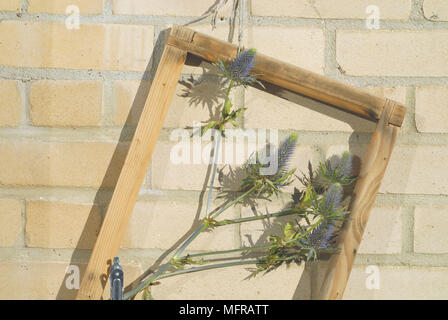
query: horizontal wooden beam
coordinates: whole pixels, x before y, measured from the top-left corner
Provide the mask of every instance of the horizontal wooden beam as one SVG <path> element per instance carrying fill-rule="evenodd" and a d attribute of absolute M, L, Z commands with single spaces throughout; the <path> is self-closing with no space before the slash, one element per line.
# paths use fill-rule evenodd
<path fill-rule="evenodd" d="M 401 127 L 407 109 L 402 105 L 394 101 L 372 95 L 362 90 L 328 78 L 287 63 L 282 62 L 257 52 L 256 57 L 255 66 L 253 72 L 257 74 L 257 78 L 282 87 L 292 91 L 336 107 L 340 109 L 366 119 L 376 122 L 380 119 L 384 108 L 386 104 L 392 104 L 392 112 L 388 120 L 388 124 Z M 193 31 L 193 36 L 190 41 L 186 41 L 172 34 L 168 39 L 167 44 L 189 52 L 210 62 L 214 62 L 218 59 L 228 60 L 236 57 L 238 50 L 236 46 L 184 27 L 181 28 Z"/>

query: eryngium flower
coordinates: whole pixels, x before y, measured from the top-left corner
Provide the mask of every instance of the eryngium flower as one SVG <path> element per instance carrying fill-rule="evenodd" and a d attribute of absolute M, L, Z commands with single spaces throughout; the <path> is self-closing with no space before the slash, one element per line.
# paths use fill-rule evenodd
<path fill-rule="evenodd" d="M 344 152 L 341 158 L 336 161 L 332 164 L 330 166 L 331 170 L 337 170 L 338 176 L 342 177 L 343 178 L 348 178 L 351 176 L 352 172 L 352 158 L 348 151 Z"/>
<path fill-rule="evenodd" d="M 267 156 L 268 150 L 275 147 L 266 146 L 263 151 L 252 154 L 248 162 L 245 164 L 244 169 L 247 176 L 244 180 L 239 190 L 247 190 L 256 186 L 258 194 L 263 194 L 268 196 L 279 193 L 281 188 L 292 183 L 292 179 L 295 169 L 289 170 L 289 172 L 286 168 L 291 157 L 295 149 L 297 138 L 297 134 L 292 134 L 280 144 L 280 147 L 269 153 L 272 154 L 273 158 Z M 276 161 L 278 163 L 272 163 L 272 161 Z"/>
<path fill-rule="evenodd" d="M 307 240 L 307 244 L 314 248 L 321 249 L 330 248 L 335 235 L 334 234 L 335 228 L 333 224 L 326 222 L 322 222 L 310 233 Z"/>
<path fill-rule="evenodd" d="M 256 82 L 256 77 L 250 73 L 255 64 L 255 49 L 250 49 L 239 53 L 236 58 L 232 60 L 227 64 L 221 60 L 217 61 L 216 65 L 221 72 L 223 76 L 227 78 L 240 84 L 245 85 L 251 83 Z"/>
<path fill-rule="evenodd" d="M 282 175 L 286 173 L 287 168 L 296 148 L 298 135 L 294 133 L 287 138 L 281 142 L 278 148 L 272 145 L 268 145 L 261 151 L 254 155 L 252 155 L 247 167 L 257 172 L 261 168 L 268 168 L 274 170 L 264 170 L 258 174 L 265 175 L 269 178 L 277 178 Z M 277 165 L 273 167 L 271 156 L 277 161 Z"/>
<path fill-rule="evenodd" d="M 330 214 L 339 209 L 342 199 L 343 195 L 342 190 L 343 190 L 341 184 L 337 183 L 333 183 L 327 190 L 324 194 L 324 198 L 323 211 L 325 213 Z"/>
<path fill-rule="evenodd" d="M 233 79 L 239 79 L 243 80 L 248 78 L 250 72 L 255 64 L 255 49 L 249 49 L 249 50 L 242 52 L 238 54 L 237 58 L 231 61 L 229 67 L 229 72 Z"/>
<path fill-rule="evenodd" d="M 278 163 L 278 173 L 283 173 L 285 172 L 289 162 L 292 157 L 295 150 L 298 137 L 297 134 L 293 133 L 288 138 L 283 141 L 277 151 Z"/>

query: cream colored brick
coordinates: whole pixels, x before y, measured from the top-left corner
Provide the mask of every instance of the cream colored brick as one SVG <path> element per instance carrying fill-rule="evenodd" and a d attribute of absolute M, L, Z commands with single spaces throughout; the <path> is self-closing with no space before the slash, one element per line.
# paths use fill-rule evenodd
<path fill-rule="evenodd" d="M 371 270 L 366 270 L 367 266 L 358 266 L 352 270 L 343 299 L 385 299 L 389 300 L 428 299 L 446 299 L 448 292 L 448 269 L 444 268 L 429 268 L 407 267 L 381 267 L 379 275 L 380 286 L 379 290 L 371 289 L 367 289 L 366 282 L 371 280 L 372 275 Z"/>
<path fill-rule="evenodd" d="M 194 202 L 189 203 L 180 201 L 157 201 L 145 202 L 141 201 L 136 204 L 132 217 L 122 244 L 123 248 L 151 248 L 168 249 L 177 244 L 179 240 L 184 239 L 200 226 L 197 215 L 200 210 L 199 216 L 201 220 L 205 215 L 205 208 L 198 209 L 198 204 Z M 237 248 L 236 243 L 236 229 L 235 225 L 229 225 L 216 228 L 208 232 L 203 232 L 188 246 L 187 250 L 225 250 Z M 232 208 L 226 211 L 221 217 L 231 219 L 236 217 Z"/>
<path fill-rule="evenodd" d="M 101 120 L 102 98 L 102 85 L 101 81 L 81 81 L 65 80 L 61 81 L 46 80 L 33 83 L 30 90 L 30 114 L 32 124 L 38 126 L 95 126 L 100 124 Z"/>
<path fill-rule="evenodd" d="M 66 268 L 68 267 L 69 263 L 37 262 L 22 262 L 0 262 L 0 279 L 1 283 L 0 298 L 3 299 L 54 299 L 58 298 L 63 299 L 74 299 L 76 296 L 76 290 L 68 290 L 65 286 L 63 281 L 65 277 Z M 74 265 L 81 267 L 78 263 Z"/>
<path fill-rule="evenodd" d="M 173 98 L 163 125 L 166 128 L 178 128 L 191 127 L 195 121 L 198 122 L 210 120 L 210 109 L 216 114 L 215 110 L 223 100 L 222 95 L 222 88 L 216 81 L 206 81 L 194 85 L 190 88 L 191 82 L 178 83 Z M 149 83 L 142 83 L 139 81 L 120 81 L 114 82 L 115 112 L 114 123 L 118 125 L 122 125 L 127 121 L 131 124 L 136 124 L 138 120 L 146 100 L 147 94 L 137 94 L 140 87 L 143 86 L 141 90 L 148 93 Z M 133 112 L 130 113 L 131 107 Z M 217 98 L 220 94 L 222 96 Z"/>
<path fill-rule="evenodd" d="M 67 8 L 70 6 L 77 6 L 80 14 L 101 14 L 103 9 L 103 0 L 28 0 L 28 12 L 33 13 L 39 13 L 62 14 L 71 14 L 72 10 L 67 12 Z"/>
<path fill-rule="evenodd" d="M 325 44 L 323 30 L 316 28 L 290 27 L 250 27 L 246 35 L 248 47 L 255 48 L 261 53 L 274 58 L 317 73 L 323 74 L 324 70 L 324 52 Z"/>
<path fill-rule="evenodd" d="M 373 264 L 371 265 L 355 265 L 351 272 L 343 298 L 346 300 L 383 300 L 436 299 L 446 299 L 448 292 L 447 288 L 448 280 L 448 269 L 439 267 L 427 267 L 429 268 L 417 267 L 381 266 Z M 327 264 L 321 263 L 315 275 L 316 279 L 316 288 L 320 288 L 327 269 Z M 372 284 L 379 284 L 379 290 L 372 286 Z"/>
<path fill-rule="evenodd" d="M 364 19 L 370 16 L 370 13 L 366 13 L 367 7 L 373 4 L 379 7 L 381 19 L 396 19 L 403 20 L 408 18 L 411 11 L 412 0 L 400 0 L 396 1 L 380 0 L 373 3 L 369 0 L 335 0 L 331 1 L 325 0 L 316 0 L 312 2 L 305 0 L 297 0 L 293 1 L 283 0 L 274 1 L 266 0 L 258 0 L 252 2 L 252 14 L 258 16 L 280 16 L 295 17 L 314 18 L 337 19 Z"/>
<path fill-rule="evenodd" d="M 415 120 L 418 131 L 426 133 L 444 133 L 448 132 L 448 116 L 447 112 L 448 106 L 448 87 L 436 86 L 429 87 L 417 87 L 416 92 L 416 103 Z"/>
<path fill-rule="evenodd" d="M 358 253 L 363 254 L 397 254 L 401 252 L 401 211 L 399 207 L 375 207 L 371 212 L 359 249 Z"/>
<path fill-rule="evenodd" d="M 393 193 L 426 194 L 448 194 L 448 186 L 446 182 L 448 179 L 448 173 L 446 169 L 446 164 L 448 161 L 448 151 L 446 147 L 432 146 L 400 146 L 395 148 L 381 188 L 382 192 Z"/>
<path fill-rule="evenodd" d="M 78 204 L 55 202 L 40 202 L 27 202 L 26 217 L 26 238 L 28 247 L 51 248 L 67 248 L 92 249 L 100 229 L 102 219 L 98 207 L 87 204 Z"/>
<path fill-rule="evenodd" d="M 61 300 L 72 300 L 76 298 L 77 293 L 77 289 L 68 289 L 66 285 L 67 277 L 71 277 L 69 280 L 72 286 L 73 271 L 67 269 L 71 264 L 78 267 L 82 276 L 86 267 L 86 263 L 55 262 L 51 261 L 47 262 L 30 262 L 24 261 L 22 262 L 0 262 L 0 299 L 25 300 L 51 300 L 56 299 Z M 137 277 L 142 271 L 140 265 L 134 262 L 128 262 L 120 261 L 126 273 L 124 280 L 125 286 Z M 108 300 L 110 289 L 108 282 L 104 291 L 104 298 Z"/>
<path fill-rule="evenodd" d="M 414 251 L 418 253 L 448 253 L 448 245 L 446 239 L 446 231 L 448 227 L 448 207 L 438 206 L 419 206 L 415 208 L 414 238 Z"/>
<path fill-rule="evenodd" d="M 0 11 L 19 11 L 21 8 L 21 0 L 2 0 L 0 4 Z"/>
<path fill-rule="evenodd" d="M 11 140 L 4 142 L 0 142 L 0 153 L 2 157 L 2 164 L 0 168 L 0 184 L 7 185 L 61 186 L 97 187 L 101 185 L 106 188 L 114 186 L 123 162 L 128 143 L 118 145 L 111 143 L 65 143 Z M 116 153 L 112 162 L 111 160 L 116 148 Z"/>
<path fill-rule="evenodd" d="M 444 52 L 448 51 L 448 31 L 444 30 L 416 31 L 382 31 L 338 31 L 336 39 L 336 55 L 337 61 L 347 75 L 360 76 L 425 76 L 429 77 L 448 76 L 448 65 Z"/>
<path fill-rule="evenodd" d="M 1 21 L 0 26 L 0 36 L 3 40 L 0 44 L 0 64 L 10 66 L 44 68 L 83 69 L 110 70 L 141 71 L 145 70 L 152 54 L 154 30 L 153 26 L 143 26 L 108 24 L 81 24 L 79 29 L 67 29 L 64 23 L 54 22 L 10 21 Z"/>
<path fill-rule="evenodd" d="M 197 0 L 188 2 L 181 0 L 167 0 L 163 1 L 157 0 L 113 0 L 113 14 L 140 15 L 151 15 L 174 16 L 199 16 L 205 13 L 210 7 L 210 2 L 206 0 Z M 230 5 L 226 5 L 227 8 Z"/>
<path fill-rule="evenodd" d="M 223 299 L 238 300 L 256 300 L 261 299 L 272 300 L 283 299 L 287 300 L 294 299 L 310 299 L 310 276 L 308 271 L 301 266 L 291 264 L 289 267 L 283 266 L 267 274 L 261 274 L 253 279 L 246 279 L 251 274 L 247 269 L 253 267 L 252 265 L 226 268 L 203 271 L 162 279 L 160 285 L 154 286 L 152 292 L 155 299 L 184 299 L 201 300 L 206 299 L 219 300 Z"/>
<path fill-rule="evenodd" d="M 0 225 L 0 247 L 8 247 L 21 244 L 22 243 L 17 243 L 21 240 L 22 224 L 21 202 L 17 200 L 2 199 L 0 202 L 0 219 L 2 222 Z"/>
<path fill-rule="evenodd" d="M 448 4 L 446 1 L 442 0 L 424 0 L 423 5 L 423 10 L 425 18 L 434 21 L 448 21 Z"/>
<path fill-rule="evenodd" d="M 151 179 L 152 187 L 156 189 L 174 189 L 197 190 L 201 190 L 209 183 L 204 179 L 206 178 L 207 166 L 201 159 L 199 163 L 193 163 L 193 153 L 198 154 L 193 149 L 189 141 L 181 145 L 185 147 L 185 152 L 189 154 L 188 159 L 188 163 L 178 163 L 177 160 L 173 162 L 171 159 L 171 153 L 176 154 L 176 149 L 172 149 L 176 144 L 159 141 L 156 145 L 151 162 Z"/>
<path fill-rule="evenodd" d="M 17 81 L 7 80 L 0 80 L 0 127 L 11 127 L 16 126 L 20 123 L 21 117 L 21 99 Z"/>

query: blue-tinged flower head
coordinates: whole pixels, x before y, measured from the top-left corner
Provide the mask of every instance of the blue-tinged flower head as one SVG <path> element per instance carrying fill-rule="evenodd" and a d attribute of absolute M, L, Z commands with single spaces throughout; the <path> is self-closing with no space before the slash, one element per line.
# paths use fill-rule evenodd
<path fill-rule="evenodd" d="M 309 235 L 307 240 L 307 244 L 315 248 L 322 249 L 329 248 L 335 235 L 335 228 L 333 224 L 323 222 L 317 226 Z"/>
<path fill-rule="evenodd" d="M 255 75 L 250 74 L 251 71 L 255 64 L 255 49 L 250 49 L 239 53 L 236 58 L 231 60 L 228 64 L 221 60 L 218 60 L 215 65 L 217 66 L 220 71 L 222 76 L 231 80 L 239 84 L 245 85 L 251 83 L 257 82 Z"/>
<path fill-rule="evenodd" d="M 328 188 L 324 194 L 324 198 L 323 211 L 326 213 L 330 214 L 339 209 L 342 200 L 343 194 L 343 190 L 341 184 L 337 183 L 334 183 Z"/>
<path fill-rule="evenodd" d="M 281 143 L 279 148 L 278 149 L 277 153 L 278 165 L 278 173 L 284 173 L 293 155 L 296 148 L 297 138 L 298 140 L 298 135 L 294 133 L 293 133 L 286 139 Z"/>
<path fill-rule="evenodd" d="M 237 79 L 243 80 L 248 79 L 250 71 L 251 71 L 255 64 L 255 49 L 250 49 L 239 53 L 236 59 L 232 60 L 229 65 L 229 72 L 232 78 Z"/>
<path fill-rule="evenodd" d="M 260 152 L 257 155 L 258 158 L 256 162 L 263 164 L 263 169 L 260 173 L 267 176 L 272 177 L 277 177 L 280 175 L 284 174 L 287 170 L 288 165 L 294 153 L 296 146 L 298 135 L 294 133 L 287 138 L 281 142 L 279 147 L 268 145 Z M 254 159 L 250 159 L 252 163 Z M 274 160 L 277 163 L 273 163 Z"/>
<path fill-rule="evenodd" d="M 345 151 L 340 158 L 338 157 L 334 157 L 334 159 L 330 160 L 329 167 L 330 171 L 337 171 L 337 176 L 341 178 L 342 179 L 346 179 L 352 176 L 352 157 L 348 151 Z"/>

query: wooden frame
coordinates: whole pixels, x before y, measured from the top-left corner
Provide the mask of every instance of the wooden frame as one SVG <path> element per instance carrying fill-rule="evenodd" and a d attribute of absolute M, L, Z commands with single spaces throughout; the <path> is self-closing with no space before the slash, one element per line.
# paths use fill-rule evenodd
<path fill-rule="evenodd" d="M 399 127 L 401 126 L 407 109 L 398 103 L 387 99 L 371 95 L 361 90 L 294 66 L 257 53 L 253 73 L 260 74 L 259 79 L 325 103 L 350 113 L 377 123 L 370 145 L 354 190 L 351 206 L 351 219 L 345 224 L 339 239 L 340 253 L 330 257 L 329 266 L 319 295 L 320 299 L 341 299 L 345 289 L 362 236 L 394 146 Z M 174 26 L 171 31 L 132 141 L 99 234 L 93 250 L 76 299 L 101 299 L 112 259 L 117 254 L 142 183 L 163 123 L 188 52 L 210 62 L 214 62 L 219 58 L 227 60 L 237 57 L 237 47 L 233 45 L 183 27 Z"/>

